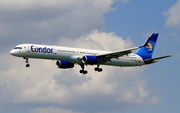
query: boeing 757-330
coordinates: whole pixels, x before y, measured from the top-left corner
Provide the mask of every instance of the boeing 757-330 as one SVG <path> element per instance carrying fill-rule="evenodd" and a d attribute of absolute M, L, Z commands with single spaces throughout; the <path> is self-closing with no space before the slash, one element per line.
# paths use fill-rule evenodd
<path fill-rule="evenodd" d="M 53 60 L 57 60 L 56 63 L 57 67 L 62 69 L 73 68 L 75 64 L 76 64 L 80 65 L 82 69 L 81 68 L 80 73 L 87 74 L 87 70 L 85 70 L 85 66 L 88 65 L 94 65 L 98 66 L 94 68 L 94 70 L 98 72 L 102 72 L 103 69 L 99 67 L 101 65 L 116 66 L 123 67 L 140 66 L 154 63 L 161 59 L 172 56 L 170 55 L 160 57 L 152 58 L 152 57 L 158 36 L 158 34 L 157 33 L 153 33 L 142 46 L 127 49 L 115 51 L 92 50 L 90 49 L 72 48 L 68 47 L 54 46 L 35 44 L 22 44 L 18 45 L 13 49 L 10 52 L 11 55 L 19 57 L 23 57 L 26 61 L 26 67 L 30 67 L 30 65 L 28 61 L 29 58 L 48 59 Z M 137 52 L 133 53 L 132 52 L 133 50 L 137 50 Z"/>

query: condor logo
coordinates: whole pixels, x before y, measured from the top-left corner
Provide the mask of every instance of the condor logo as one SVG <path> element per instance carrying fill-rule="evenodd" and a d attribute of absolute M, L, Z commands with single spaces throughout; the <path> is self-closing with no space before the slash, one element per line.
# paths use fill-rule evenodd
<path fill-rule="evenodd" d="M 145 47 L 147 52 L 150 53 L 153 51 L 153 47 L 151 43 L 147 43 L 146 47 Z"/>
<path fill-rule="evenodd" d="M 46 53 L 53 53 L 53 49 L 51 48 L 47 48 L 45 47 L 41 48 L 43 47 L 39 47 L 32 45 L 31 48 L 32 53 L 33 52 Z"/>

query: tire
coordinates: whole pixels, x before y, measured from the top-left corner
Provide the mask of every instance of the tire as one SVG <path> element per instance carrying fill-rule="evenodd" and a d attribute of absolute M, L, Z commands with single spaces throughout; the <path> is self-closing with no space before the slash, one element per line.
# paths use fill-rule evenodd
<path fill-rule="evenodd" d="M 30 67 L 30 64 L 26 64 L 26 67 Z"/>

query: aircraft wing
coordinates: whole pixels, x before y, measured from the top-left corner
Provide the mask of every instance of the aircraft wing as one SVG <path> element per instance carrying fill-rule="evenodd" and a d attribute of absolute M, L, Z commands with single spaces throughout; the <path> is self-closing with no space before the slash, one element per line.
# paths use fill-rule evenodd
<path fill-rule="evenodd" d="M 144 46 L 138 46 L 140 47 L 136 47 L 122 50 L 118 51 L 110 52 L 111 53 L 100 54 L 94 55 L 99 58 L 100 62 L 105 62 L 109 61 L 113 58 L 117 58 L 123 56 L 123 55 L 127 55 L 133 51 L 131 50 L 135 50 L 140 48 Z"/>

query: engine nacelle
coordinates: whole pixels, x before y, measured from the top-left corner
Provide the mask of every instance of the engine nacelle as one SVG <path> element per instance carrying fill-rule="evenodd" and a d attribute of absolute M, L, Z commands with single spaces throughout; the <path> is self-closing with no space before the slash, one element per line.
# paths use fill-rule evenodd
<path fill-rule="evenodd" d="M 74 64 L 67 61 L 64 61 L 60 60 L 56 62 L 56 65 L 60 68 L 64 69 L 69 68 L 73 68 L 74 66 Z"/>
<path fill-rule="evenodd" d="M 83 56 L 82 61 L 83 63 L 93 65 L 93 64 L 97 64 L 99 60 L 97 57 L 93 56 Z"/>

